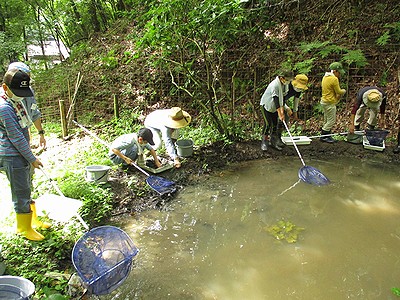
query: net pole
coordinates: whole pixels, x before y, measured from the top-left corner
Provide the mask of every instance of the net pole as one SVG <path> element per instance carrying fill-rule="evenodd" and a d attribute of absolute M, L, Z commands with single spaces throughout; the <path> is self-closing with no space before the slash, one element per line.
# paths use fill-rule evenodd
<path fill-rule="evenodd" d="M 294 140 L 286 123 L 285 120 L 282 120 L 283 123 L 287 131 L 294 146 L 301 161 L 304 167 L 305 166 L 306 166 L 304 161 L 299 150 L 298 149 L 298 148 Z"/>

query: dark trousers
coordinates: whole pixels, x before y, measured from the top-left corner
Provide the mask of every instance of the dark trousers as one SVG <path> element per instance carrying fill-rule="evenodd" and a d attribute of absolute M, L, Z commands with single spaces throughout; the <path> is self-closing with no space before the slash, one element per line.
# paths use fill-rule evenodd
<path fill-rule="evenodd" d="M 281 133 L 283 129 L 283 122 L 280 121 L 278 117 L 278 112 L 276 112 L 272 113 L 267 111 L 264 107 L 265 106 L 261 106 L 261 110 L 263 117 L 264 120 L 263 135 L 268 135 L 268 136 L 272 134 Z"/>

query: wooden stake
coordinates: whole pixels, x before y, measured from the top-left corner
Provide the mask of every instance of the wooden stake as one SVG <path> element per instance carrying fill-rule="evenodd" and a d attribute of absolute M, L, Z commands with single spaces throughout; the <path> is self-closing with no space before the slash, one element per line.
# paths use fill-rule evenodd
<path fill-rule="evenodd" d="M 117 96 L 114 93 L 114 115 L 116 119 L 119 119 L 119 105 Z"/>
<path fill-rule="evenodd" d="M 68 134 L 67 121 L 65 111 L 65 105 L 64 100 L 59 100 L 60 117 L 61 121 L 62 129 L 62 135 L 64 139 Z"/>

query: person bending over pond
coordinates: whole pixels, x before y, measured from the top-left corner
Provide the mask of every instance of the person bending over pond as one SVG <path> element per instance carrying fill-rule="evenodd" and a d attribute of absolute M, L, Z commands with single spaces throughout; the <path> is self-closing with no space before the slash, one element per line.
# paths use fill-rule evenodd
<path fill-rule="evenodd" d="M 180 168 L 181 164 L 175 147 L 175 143 L 179 137 L 179 129 L 186 127 L 191 121 L 191 116 L 185 111 L 184 111 L 179 107 L 173 107 L 169 109 L 162 109 L 156 110 L 150 113 L 145 119 L 144 123 L 145 127 L 150 129 L 153 132 L 154 144 L 155 142 L 154 149 L 157 149 L 161 147 L 163 141 L 164 141 L 166 149 L 171 159 L 173 160 L 175 168 Z"/>
<path fill-rule="evenodd" d="M 385 118 L 384 118 L 387 96 L 385 92 L 381 88 L 374 86 L 368 86 L 359 90 L 357 94 L 356 100 L 352 108 L 350 121 L 349 132 L 353 134 L 355 130 L 360 130 L 361 123 L 363 122 L 365 113 L 368 108 L 369 112 L 369 118 L 367 122 L 367 126 L 369 130 L 374 130 L 378 122 L 378 109 L 380 114 L 379 123 L 380 128 L 385 128 Z"/>
<path fill-rule="evenodd" d="M 291 109 L 286 105 L 284 96 L 288 93 L 290 81 L 293 79 L 293 72 L 289 70 L 283 70 L 279 72 L 277 77 L 269 84 L 260 101 L 261 110 L 264 121 L 263 135 L 262 139 L 261 148 L 264 152 L 268 149 L 269 141 L 268 143 L 269 135 L 271 136 L 270 145 L 277 150 L 281 150 L 284 145 L 281 139 L 281 135 L 284 127 L 282 122 L 286 117 L 286 115 L 292 113 Z"/>
<path fill-rule="evenodd" d="M 154 145 L 153 137 L 153 133 L 149 129 L 145 128 L 141 128 L 137 133 L 131 133 L 122 135 L 115 139 L 112 143 L 108 154 L 111 161 L 115 164 L 129 165 L 136 160 L 140 161 L 141 159 L 144 163 L 143 154 L 144 149 L 149 150 L 154 160 L 155 165 L 157 168 L 161 166 L 161 164 L 157 157 L 156 152 L 151 145 Z M 122 157 L 121 157 L 116 154 L 120 153 L 128 158 L 126 162 Z"/>
<path fill-rule="evenodd" d="M 288 93 L 284 96 L 286 104 L 290 98 L 294 96 L 293 107 L 293 117 L 294 121 L 299 121 L 298 114 L 298 108 L 299 102 L 302 98 L 303 94 L 303 92 L 307 90 L 308 78 L 305 74 L 300 74 L 296 75 L 295 79 L 290 82 L 289 87 Z M 290 115 L 291 114 L 288 110 L 288 114 Z"/>

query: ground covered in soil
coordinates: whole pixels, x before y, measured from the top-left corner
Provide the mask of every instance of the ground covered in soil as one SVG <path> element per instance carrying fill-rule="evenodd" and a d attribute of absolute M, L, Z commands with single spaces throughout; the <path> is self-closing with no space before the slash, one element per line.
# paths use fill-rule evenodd
<path fill-rule="evenodd" d="M 195 148 L 193 156 L 184 159 L 181 169 L 173 169 L 156 175 L 176 182 L 178 187 L 177 194 L 183 186 L 195 184 L 211 175 L 215 175 L 232 163 L 254 160 L 275 160 L 288 156 L 299 161 L 299 168 L 302 164 L 293 146 L 286 146 L 281 152 L 271 148 L 264 152 L 260 148 L 260 141 L 249 141 L 251 142 L 235 143 L 228 145 L 222 143 L 217 143 L 208 146 Z M 326 160 L 337 157 L 355 157 L 361 160 L 368 160 L 381 161 L 384 163 L 400 163 L 400 154 L 393 154 L 393 146 L 387 146 L 383 152 L 365 149 L 361 144 L 356 145 L 345 141 L 340 141 L 334 144 L 324 143 L 315 138 L 310 145 L 303 145 L 299 146 L 299 150 L 306 164 L 312 165 L 312 160 Z M 163 205 L 166 201 L 172 201 L 176 194 L 160 196 L 152 190 L 141 196 L 134 195 L 124 182 L 132 174 L 137 174 L 138 170 L 129 170 L 126 172 L 119 170 L 112 175 L 119 179 L 111 182 L 116 196 L 116 207 L 114 213 L 116 215 L 125 212 L 133 213 L 146 209 L 161 209 Z"/>
<path fill-rule="evenodd" d="M 239 162 L 254 160 L 277 160 L 283 157 L 291 157 L 299 162 L 299 168 L 302 164 L 293 146 L 287 146 L 281 151 L 270 148 L 266 151 L 261 151 L 259 140 L 226 144 L 219 142 L 205 146 L 195 145 L 193 156 L 182 159 L 182 167 L 178 169 L 172 169 L 155 175 L 176 182 L 177 192 L 170 194 L 160 195 L 146 185 L 146 176 L 133 167 L 125 168 L 120 167 L 111 169 L 108 183 L 115 197 L 114 208 L 111 218 L 127 214 L 131 214 L 150 209 L 162 209 L 166 202 L 172 201 L 182 188 L 188 185 L 192 185 L 220 172 L 230 165 Z M 326 160 L 339 157 L 355 157 L 361 160 L 372 160 L 384 163 L 400 163 L 400 154 L 393 154 L 393 145 L 390 141 L 383 152 L 365 149 L 359 144 L 352 144 L 343 140 L 333 144 L 324 143 L 317 139 L 313 139 L 310 145 L 298 145 L 300 153 L 307 165 L 312 165 L 313 160 Z M 53 137 L 48 139 L 47 149 L 39 154 L 39 158 L 44 164 L 46 168 L 51 168 L 52 165 L 67 168 L 69 158 L 91 145 L 93 141 L 90 137 L 80 134 L 76 134 L 65 140 Z"/>

